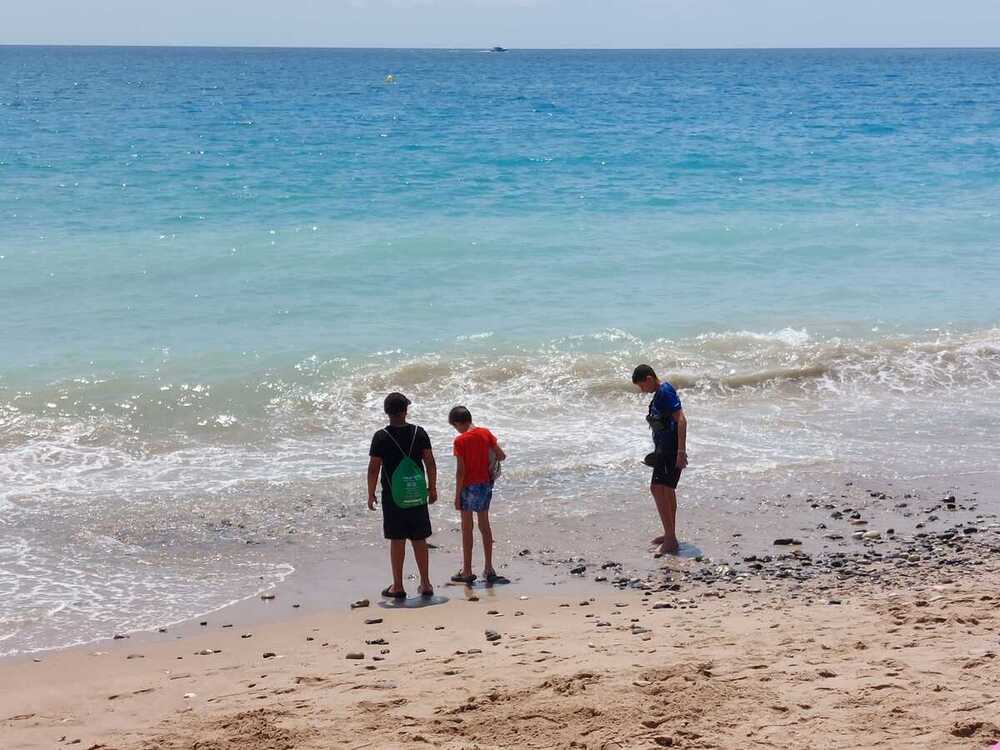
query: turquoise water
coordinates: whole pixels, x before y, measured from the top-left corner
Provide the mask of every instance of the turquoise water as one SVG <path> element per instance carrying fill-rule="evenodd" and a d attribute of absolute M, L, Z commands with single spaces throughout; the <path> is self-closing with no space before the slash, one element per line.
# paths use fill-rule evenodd
<path fill-rule="evenodd" d="M 379 423 L 380 396 L 398 386 L 414 396 L 414 411 L 447 457 L 447 408 L 462 400 L 502 433 L 516 459 L 506 480 L 510 506 L 530 515 L 538 498 L 557 513 L 586 514 L 590 496 L 642 497 L 643 403 L 626 381 L 633 364 L 647 360 L 680 384 L 693 423 L 689 502 L 710 504 L 713 488 L 841 467 L 911 477 L 991 468 L 1000 402 L 1000 51 L 515 51 L 498 56 L 475 51 L 74 48 L 0 48 L 0 593 L 13 607 L 0 616 L 0 635 L 11 649 L 50 645 L 183 617 L 252 592 L 257 582 L 282 576 L 300 553 L 274 541 L 293 527 L 303 550 L 359 532 L 378 540 L 358 501 L 367 436 Z"/>

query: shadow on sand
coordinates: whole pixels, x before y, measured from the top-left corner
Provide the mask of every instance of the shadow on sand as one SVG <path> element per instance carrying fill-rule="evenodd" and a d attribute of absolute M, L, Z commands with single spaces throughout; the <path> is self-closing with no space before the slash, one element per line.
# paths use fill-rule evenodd
<path fill-rule="evenodd" d="M 394 600 L 384 599 L 379 602 L 378 606 L 385 609 L 414 609 L 443 604 L 449 601 L 449 597 L 435 595 L 427 597 L 421 596 L 410 597 L 402 600 Z"/>

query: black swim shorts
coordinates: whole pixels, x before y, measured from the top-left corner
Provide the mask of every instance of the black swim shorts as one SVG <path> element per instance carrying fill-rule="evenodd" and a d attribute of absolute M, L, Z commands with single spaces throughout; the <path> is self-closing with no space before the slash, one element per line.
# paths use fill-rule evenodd
<path fill-rule="evenodd" d="M 428 507 L 424 505 L 411 508 L 398 508 L 391 499 L 383 496 L 382 505 L 384 538 L 392 540 L 424 540 L 432 535 L 432 531 Z"/>
<path fill-rule="evenodd" d="M 651 483 L 651 484 L 660 485 L 664 485 L 673 489 L 676 489 L 683 469 L 676 468 L 676 460 L 677 456 L 676 452 L 656 452 Z"/>

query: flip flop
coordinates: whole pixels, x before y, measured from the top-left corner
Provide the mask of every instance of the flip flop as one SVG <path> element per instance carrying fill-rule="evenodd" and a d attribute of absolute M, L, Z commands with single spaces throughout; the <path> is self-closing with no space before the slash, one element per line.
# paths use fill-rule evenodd
<path fill-rule="evenodd" d="M 488 572 L 484 576 L 486 583 L 490 585 L 498 583 L 509 583 L 509 580 L 493 571 Z"/>
<path fill-rule="evenodd" d="M 433 586 L 427 590 L 422 590 L 419 592 L 422 597 L 429 598 L 434 596 L 434 591 Z"/>
<path fill-rule="evenodd" d="M 478 577 L 474 574 L 467 576 L 462 575 L 461 570 L 459 572 L 452 576 L 450 580 L 455 583 L 462 583 L 467 585 L 471 585 L 476 579 Z"/>
<path fill-rule="evenodd" d="M 384 597 L 394 599 L 406 599 L 407 595 L 405 591 L 391 592 L 391 586 L 387 586 L 380 594 Z"/>

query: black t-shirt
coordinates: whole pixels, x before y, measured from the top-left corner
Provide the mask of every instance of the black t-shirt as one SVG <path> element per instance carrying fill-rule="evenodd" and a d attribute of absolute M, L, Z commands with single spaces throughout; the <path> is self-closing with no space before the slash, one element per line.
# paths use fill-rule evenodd
<path fill-rule="evenodd" d="M 374 434 L 369 455 L 382 459 L 381 481 L 383 504 L 391 497 L 391 476 L 404 457 L 404 450 L 419 465 L 423 467 L 422 459 L 424 451 L 432 449 L 430 439 L 424 428 L 415 425 L 406 424 L 396 427 L 390 425 Z"/>

